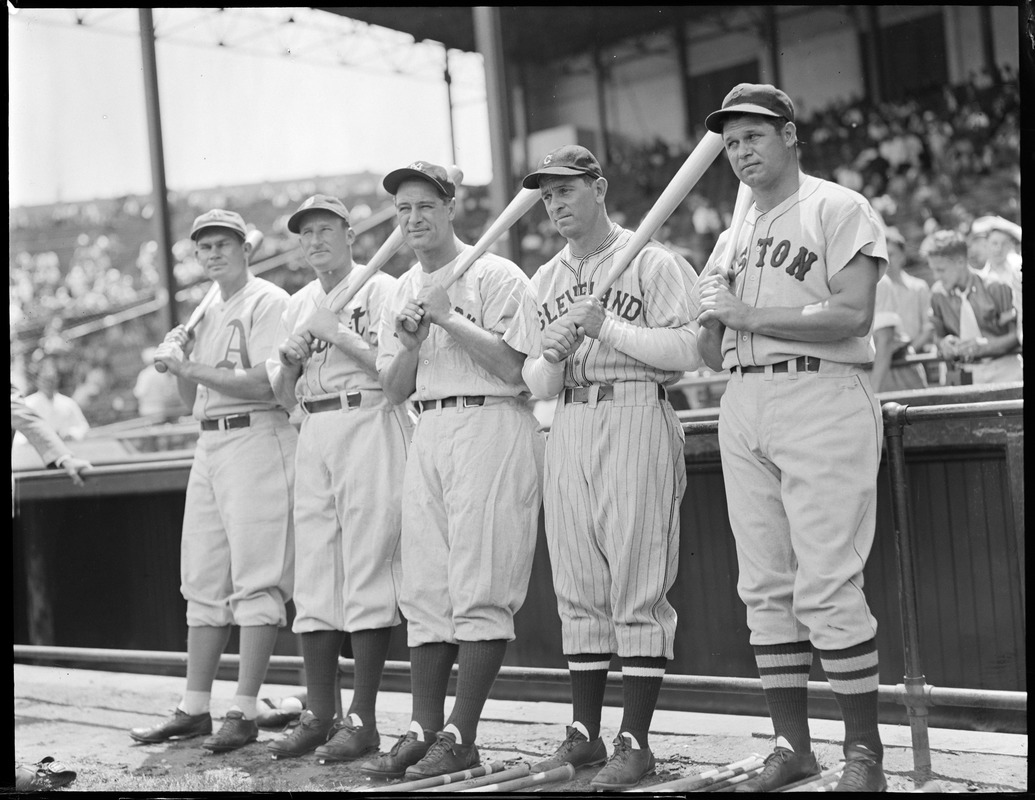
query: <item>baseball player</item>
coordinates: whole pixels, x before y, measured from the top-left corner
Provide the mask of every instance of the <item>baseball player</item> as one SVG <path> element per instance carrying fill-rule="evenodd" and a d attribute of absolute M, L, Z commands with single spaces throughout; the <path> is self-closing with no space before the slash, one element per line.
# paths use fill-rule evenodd
<path fill-rule="evenodd" d="M 267 746 L 273 757 L 298 757 L 314 750 L 320 762 L 348 761 L 377 750 L 380 740 L 375 721 L 375 703 L 393 627 L 399 623 L 397 588 L 401 578 L 400 531 L 402 477 L 412 426 L 404 406 L 389 404 L 380 388 L 375 363 L 382 306 L 397 281 L 385 273 L 375 273 L 337 313 L 330 308 L 356 278 L 351 248 L 355 237 L 345 205 L 336 198 L 318 193 L 304 201 L 287 222 L 288 230 L 299 235 L 302 253 L 317 278 L 292 295 L 274 339 L 278 348 L 266 362 L 271 384 L 286 407 L 300 406 L 303 413 L 298 442 L 294 491 L 295 553 L 294 631 L 300 635 L 306 676 L 307 708 L 291 735 Z M 343 720 L 334 725 L 339 699 L 337 679 L 338 657 L 348 631 L 356 666 L 353 700 Z"/>
<path fill-rule="evenodd" d="M 418 779 L 462 770 L 480 763 L 475 738 L 481 711 L 514 633 L 513 616 L 524 601 L 533 558 L 540 502 L 543 442 L 520 375 L 525 356 L 502 341 L 528 279 L 514 263 L 489 253 L 479 258 L 446 290 L 458 258 L 467 247 L 454 235 L 455 187 L 443 167 L 418 161 L 388 174 L 382 183 L 394 199 L 399 224 L 418 261 L 400 280 L 382 315 L 377 366 L 386 395 L 395 403 L 410 399 L 419 415 L 406 463 L 402 520 L 403 580 L 400 602 L 408 627 L 412 688 L 411 728 L 386 755 L 367 761 L 361 771 L 374 776 Z M 447 686 L 454 661 L 459 664 L 455 701 L 447 721 L 443 713 Z"/>
<path fill-rule="evenodd" d="M 648 731 L 668 659 L 672 658 L 677 614 L 665 596 L 675 580 L 679 542 L 679 506 L 686 484 L 683 431 L 664 388 L 700 365 L 689 295 L 697 276 L 686 260 L 651 240 L 599 301 L 590 295 L 633 234 L 609 220 L 605 200 L 608 184 L 594 155 L 582 146 L 568 145 L 551 152 L 523 182 L 524 188 L 539 188 L 546 211 L 567 245 L 534 274 L 518 323 L 504 337 L 517 350 L 528 353 L 523 375 L 536 398 L 560 397 L 547 445 L 544 502 L 546 531 L 572 688 L 573 721 L 554 756 L 532 768 L 540 772 L 569 763 L 577 767 L 603 764 L 607 755 L 599 730 L 608 668 L 613 654 L 620 658 L 623 676 L 623 717 L 610 759 L 591 781 L 596 790 L 618 790 L 634 786 L 655 767 Z M 555 364 L 545 360 L 544 349 L 565 356 Z"/>
<path fill-rule="evenodd" d="M 297 433 L 274 395 L 266 373 L 266 358 L 275 345 L 273 336 L 287 304 L 287 292 L 247 271 L 251 244 L 246 242 L 246 222 L 236 213 L 218 208 L 197 217 L 191 230 L 197 260 L 221 291 L 191 337 L 181 325 L 169 333 L 154 355 L 177 377 L 180 392 L 201 426 L 187 487 L 181 547 L 181 591 L 187 603 L 188 653 L 186 691 L 173 717 L 153 727 L 132 729 L 131 737 L 145 744 L 206 734 L 213 730 L 209 709 L 212 684 L 233 625 L 240 626 L 240 665 L 236 693 L 221 729 L 201 745 L 214 753 L 237 749 L 257 739 L 257 698 L 280 627 L 286 624 L 285 602 L 291 596 L 293 571 L 292 490 Z"/>
<path fill-rule="evenodd" d="M 845 767 L 836 791 L 884 791 L 883 750 L 877 727 L 878 657 L 875 636 L 877 624 L 862 593 L 863 569 L 875 535 L 877 473 L 882 449 L 882 418 L 865 367 L 875 356 L 870 336 L 876 283 L 888 264 L 883 223 L 862 195 L 799 171 L 794 108 L 787 94 L 770 85 L 739 84 L 726 96 L 720 109 L 706 117 L 707 128 L 720 134 L 736 177 L 752 189 L 754 201 L 735 243 L 725 231 L 711 257 L 715 261 L 727 246 L 735 246 L 734 278 L 719 274 L 701 280 L 700 351 L 709 367 L 731 372 L 720 406 L 719 442 L 731 524 L 739 560 L 739 593 L 746 606 L 752 643 L 777 742 L 760 775 L 737 786 L 737 791 L 770 791 L 820 771 L 811 749 L 807 710 L 807 682 L 815 648 L 845 720 Z"/>

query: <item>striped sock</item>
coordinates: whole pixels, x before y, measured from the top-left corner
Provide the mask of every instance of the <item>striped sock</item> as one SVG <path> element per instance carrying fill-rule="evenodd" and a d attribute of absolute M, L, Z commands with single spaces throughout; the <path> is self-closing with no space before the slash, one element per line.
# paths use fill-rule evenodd
<path fill-rule="evenodd" d="M 459 665 L 455 703 L 447 723 L 453 725 L 459 731 L 462 744 L 470 744 L 476 742 L 477 726 L 486 700 L 504 659 L 508 641 L 502 639 L 482 641 L 459 641 L 458 661 Z"/>
<path fill-rule="evenodd" d="M 883 748 L 878 729 L 878 692 L 879 682 L 878 655 L 875 638 L 842 650 L 819 650 L 821 663 L 839 705 L 845 724 L 845 745 L 860 744 L 869 748 L 880 761 L 883 757 Z"/>
<path fill-rule="evenodd" d="M 441 731 L 444 726 L 444 707 L 451 671 L 458 654 L 458 645 L 444 642 L 437 642 L 410 648 L 411 688 L 413 711 L 413 720 L 426 730 Z"/>
<path fill-rule="evenodd" d="M 351 632 L 350 636 L 355 665 L 353 691 L 353 698 L 346 714 L 356 713 L 365 725 L 376 726 L 375 707 L 391 637 L 392 628 L 388 627 Z"/>
<path fill-rule="evenodd" d="M 813 655 L 812 647 L 809 641 L 754 647 L 756 663 L 776 736 L 785 738 L 796 753 L 807 753 L 811 751 L 811 740 L 808 721 L 807 686 Z"/>
<path fill-rule="evenodd" d="M 588 732 L 588 738 L 592 741 L 600 735 L 601 715 L 608 671 L 612 654 L 573 654 L 567 656 L 571 683 L 573 714 L 573 721 L 581 722 Z"/>
<path fill-rule="evenodd" d="M 649 729 L 666 669 L 667 659 L 663 657 L 627 657 L 622 659 L 623 715 L 620 732 L 632 734 L 642 748 L 646 748 Z"/>
<path fill-rule="evenodd" d="M 306 708 L 322 722 L 329 723 L 337 714 L 340 703 L 340 692 L 338 678 L 338 661 L 345 638 L 345 632 L 337 630 L 320 630 L 300 633 L 302 655 L 305 667 L 307 692 L 306 697 Z"/>

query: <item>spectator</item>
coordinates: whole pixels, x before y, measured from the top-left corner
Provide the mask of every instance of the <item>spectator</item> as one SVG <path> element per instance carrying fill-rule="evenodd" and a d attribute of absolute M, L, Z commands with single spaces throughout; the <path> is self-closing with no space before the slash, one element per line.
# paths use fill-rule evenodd
<path fill-rule="evenodd" d="M 967 265 L 967 243 L 959 232 L 940 229 L 924 241 L 920 252 L 926 257 L 937 280 L 932 288 L 931 315 L 936 343 L 943 358 L 961 370 L 960 383 L 992 383 L 1024 380 L 1011 286 L 998 280 L 986 279 Z"/>
<path fill-rule="evenodd" d="M 35 412 L 29 407 L 19 391 L 11 384 L 11 420 L 12 434 L 16 431 L 22 439 L 29 442 L 37 451 L 48 468 L 62 468 L 78 487 L 84 484 L 81 472 L 93 466 L 87 460 L 76 457 L 48 424 Z M 12 436 L 12 447 L 16 437 Z"/>
<path fill-rule="evenodd" d="M 133 391 L 134 396 L 137 401 L 139 416 L 157 416 L 163 421 L 169 422 L 187 414 L 189 410 L 184 403 L 178 391 L 176 377 L 170 372 L 160 373 L 154 366 L 155 347 L 147 347 L 142 351 L 141 356 L 145 366 L 138 374 Z"/>
<path fill-rule="evenodd" d="M 89 428 L 89 424 L 79 406 L 71 397 L 61 394 L 58 390 L 61 378 L 57 360 L 52 356 L 43 356 L 36 366 L 35 384 L 37 391 L 25 398 L 26 405 L 37 414 L 64 440 L 82 440 Z"/>
<path fill-rule="evenodd" d="M 920 364 L 892 366 L 893 359 L 919 352 L 931 341 L 933 328 L 928 315 L 931 292 L 926 282 L 905 272 L 903 268 L 906 262 L 905 239 L 895 226 L 886 229 L 889 258 L 887 273 L 877 282 L 875 310 L 873 324 L 873 338 L 876 351 L 871 380 L 875 392 L 925 388 L 927 384 L 926 376 Z"/>
<path fill-rule="evenodd" d="M 987 242 L 986 261 L 977 269 L 983 278 L 998 279 L 1010 285 L 1013 292 L 1013 300 L 1017 323 L 1018 339 L 1022 343 L 1022 316 L 1023 312 L 1022 293 L 1022 257 L 1015 249 L 1021 244 L 1021 227 L 999 216 L 985 216 L 974 221 L 970 231 L 979 237 L 984 234 Z"/>

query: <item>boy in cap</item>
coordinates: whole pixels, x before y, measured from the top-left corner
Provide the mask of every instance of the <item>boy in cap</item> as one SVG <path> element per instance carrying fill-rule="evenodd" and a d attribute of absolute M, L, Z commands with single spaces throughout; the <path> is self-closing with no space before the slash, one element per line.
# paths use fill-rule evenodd
<path fill-rule="evenodd" d="M 520 372 L 525 356 L 502 341 L 528 279 L 515 264 L 494 254 L 484 254 L 447 288 L 460 254 L 468 247 L 453 233 L 456 188 L 443 167 L 420 161 L 386 175 L 382 185 L 393 195 L 400 227 L 418 262 L 402 276 L 382 315 L 377 366 L 386 395 L 393 402 L 411 401 L 419 416 L 410 447 L 403 484 L 402 539 L 403 576 L 400 605 L 408 624 L 413 708 L 410 729 L 387 754 L 366 762 L 361 771 L 372 776 L 419 779 L 466 769 L 480 763 L 475 739 L 481 711 L 514 634 L 513 617 L 525 598 L 537 533 L 543 444 Z M 453 662 L 458 662 L 456 697 L 448 721 L 444 715 L 444 703 Z"/>
<path fill-rule="evenodd" d="M 971 225 L 971 235 L 984 240 L 984 248 L 987 258 L 982 264 L 976 265 L 979 275 L 984 279 L 997 279 L 1010 286 L 1013 294 L 1013 309 L 1000 322 L 1008 322 L 1010 316 L 1017 324 L 1018 343 L 1023 343 L 1022 316 L 1023 312 L 1022 291 L 1022 258 L 1018 250 L 1022 240 L 1022 227 L 999 216 L 985 216 L 977 219 Z"/>
<path fill-rule="evenodd" d="M 375 717 L 375 704 L 393 627 L 400 623 L 397 590 L 401 568 L 400 548 L 401 484 L 412 425 L 404 407 L 390 403 L 382 392 L 375 365 L 381 309 L 397 280 L 381 271 L 371 276 L 337 312 L 344 293 L 353 292 L 358 270 L 351 253 L 355 237 L 345 205 L 337 198 L 319 193 L 305 200 L 288 220 L 288 230 L 298 235 L 303 256 L 317 277 L 291 296 L 274 338 L 277 345 L 267 362 L 270 384 L 287 409 L 299 405 L 303 413 L 296 456 L 294 632 L 300 635 L 307 685 L 307 707 L 292 734 L 267 746 L 274 758 L 297 757 L 313 751 L 320 762 L 350 761 L 377 750 L 380 740 Z M 340 699 L 337 680 L 338 660 L 347 632 L 356 666 L 353 699 L 343 719 L 336 720 Z"/>
<path fill-rule="evenodd" d="M 191 336 L 182 324 L 169 333 L 154 355 L 177 379 L 181 395 L 201 427 L 186 492 L 181 553 L 181 591 L 187 602 L 188 652 L 186 691 L 172 718 L 151 728 L 134 728 L 130 734 L 136 741 L 150 743 L 211 733 L 212 726 L 209 708 L 212 684 L 233 625 L 240 626 L 240 661 L 237 691 L 220 731 L 201 745 L 214 753 L 235 750 L 257 739 L 257 698 L 280 627 L 286 624 L 285 602 L 291 597 L 293 568 L 292 489 L 297 434 L 269 385 L 265 363 L 289 295 L 281 288 L 248 272 L 251 249 L 244 220 L 238 213 L 217 208 L 196 218 L 191 231 L 196 257 L 208 276 L 218 284 L 220 293 Z"/>
<path fill-rule="evenodd" d="M 624 713 L 610 760 L 592 779 L 593 789 L 618 790 L 633 787 L 656 766 L 647 736 L 668 659 L 672 659 L 676 612 L 665 596 L 675 581 L 679 543 L 679 506 L 686 484 L 683 430 L 664 389 L 700 365 L 689 295 L 697 276 L 687 261 L 655 241 L 648 242 L 599 302 L 592 294 L 595 283 L 608 277 L 612 263 L 633 233 L 610 221 L 605 202 L 608 184 L 594 155 L 584 147 L 569 144 L 549 153 L 523 181 L 524 188 L 539 189 L 549 218 L 568 244 L 534 274 L 517 323 L 504 338 L 517 350 L 528 353 L 523 375 L 536 398 L 560 397 L 547 445 L 544 499 L 546 532 L 572 688 L 573 720 L 554 756 L 532 767 L 536 773 L 569 763 L 577 767 L 602 765 L 608 756 L 599 729 L 610 659 L 616 654 L 621 662 Z"/>
<path fill-rule="evenodd" d="M 711 275 L 701 283 L 701 353 L 710 368 L 730 370 L 719 417 L 719 441 L 731 528 L 736 540 L 739 568 L 738 590 L 747 607 L 747 623 L 776 737 L 775 747 L 760 775 L 736 786 L 740 792 L 771 791 L 819 772 L 809 734 L 807 683 L 815 649 L 845 720 L 845 768 L 836 791 L 884 791 L 883 750 L 877 725 L 879 671 L 875 621 L 863 595 L 863 571 L 875 534 L 877 482 L 882 446 L 882 416 L 865 367 L 875 358 L 871 340 L 876 284 L 888 265 L 884 225 L 864 197 L 853 190 L 805 174 L 799 169 L 794 107 L 786 93 L 769 84 L 739 84 L 706 120 L 708 129 L 721 135 L 734 175 L 752 189 L 753 201 L 736 242 L 726 230 L 711 255 L 712 262 L 733 246 L 733 275 Z"/>

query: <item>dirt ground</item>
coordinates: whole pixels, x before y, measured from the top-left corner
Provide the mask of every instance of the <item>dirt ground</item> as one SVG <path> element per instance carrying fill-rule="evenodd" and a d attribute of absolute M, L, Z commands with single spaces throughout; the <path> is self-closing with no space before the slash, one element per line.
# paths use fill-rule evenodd
<path fill-rule="evenodd" d="M 281 731 L 261 730 L 258 742 L 234 752 L 215 756 L 200 748 L 200 739 L 152 745 L 135 744 L 127 734 L 130 727 L 153 724 L 171 712 L 184 688 L 181 678 L 14 664 L 14 746 L 16 763 L 33 763 L 49 755 L 78 772 L 79 778 L 64 791 L 103 791 L 107 782 L 126 792 L 126 779 L 189 776 L 210 777 L 214 788 L 225 775 L 253 782 L 258 792 L 271 780 L 285 781 L 292 791 L 369 791 L 392 786 L 366 779 L 353 765 L 318 765 L 313 757 L 272 761 L 265 744 L 284 735 Z M 656 774 L 644 780 L 643 789 L 771 750 L 771 724 L 764 718 L 659 710 L 653 720 L 650 742 L 658 763 Z M 932 728 L 930 734 L 934 778 L 948 791 L 1025 793 L 1027 789 L 1027 735 L 967 732 Z M 482 760 L 513 766 L 549 756 L 562 737 L 571 712 L 565 704 L 489 700 L 477 737 Z M 910 792 L 918 788 L 907 726 L 881 726 L 889 791 Z M 397 693 L 382 693 L 377 704 L 383 751 L 387 751 L 409 724 L 409 696 Z M 841 723 L 815 719 L 810 724 L 820 765 L 833 766 L 840 758 Z M 546 792 L 587 793 L 594 769 L 585 769 L 572 781 L 543 787 Z M 218 680 L 213 693 L 213 714 L 216 727 L 228 707 L 234 684 Z M 603 733 L 609 747 L 621 717 L 620 708 L 604 708 Z M 265 686 L 261 697 L 279 698 L 296 693 L 299 687 Z"/>

